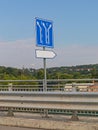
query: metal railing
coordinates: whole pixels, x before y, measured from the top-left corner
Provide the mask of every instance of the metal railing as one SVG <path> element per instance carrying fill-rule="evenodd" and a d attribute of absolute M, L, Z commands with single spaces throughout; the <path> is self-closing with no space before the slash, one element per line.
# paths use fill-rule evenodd
<path fill-rule="evenodd" d="M 4 111 L 8 111 L 8 115 L 13 115 L 13 111 L 16 112 L 14 111 L 22 112 L 20 111 L 27 112 L 39 112 L 43 114 L 44 113 L 47 118 L 48 114 L 48 113 L 53 112 L 55 109 L 55 113 L 57 111 L 61 112 L 60 111 L 64 112 L 65 110 L 65 113 L 69 111 L 72 114 L 74 114 L 75 118 L 77 114 L 82 112 L 85 111 L 87 115 L 87 112 L 92 112 L 90 113 L 96 112 L 94 113 L 98 114 L 98 92 L 94 93 L 96 92 L 63 92 L 64 93 L 60 92 L 21 92 L 9 91 L 3 92 L 1 90 L 0 95 L 0 110 Z"/>
<path fill-rule="evenodd" d="M 98 82 L 98 79 L 51 79 L 47 80 L 47 91 L 71 91 L 69 92 L 74 91 L 89 91 L 91 86 L 94 85 L 94 82 Z M 44 81 L 45 80 L 0 80 L 0 91 L 44 91 L 43 85 Z M 96 87 L 96 91 L 98 90 Z M 92 92 L 93 87 L 91 90 Z"/>
<path fill-rule="evenodd" d="M 76 115 L 98 115 L 98 90 L 96 87 L 96 92 L 90 92 L 93 91 L 91 87 L 96 83 L 94 82 L 98 82 L 98 79 L 52 79 L 51 80 L 47 80 L 47 91 L 44 91 L 43 86 L 43 80 L 0 80 L 0 110 L 4 111 L 8 111 L 8 115 L 13 115 L 13 112 L 11 111 L 18 112 L 33 112 L 44 113 L 46 117 L 48 114 L 54 113 L 73 114 L 76 120 Z"/>

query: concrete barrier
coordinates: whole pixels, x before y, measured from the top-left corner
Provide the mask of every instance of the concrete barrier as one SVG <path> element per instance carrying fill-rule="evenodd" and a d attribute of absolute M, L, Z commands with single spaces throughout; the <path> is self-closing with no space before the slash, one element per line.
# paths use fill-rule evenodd
<path fill-rule="evenodd" d="M 71 121 L 56 121 L 52 120 L 38 119 L 28 119 L 24 118 L 8 117 L 0 117 L 0 125 L 14 126 L 21 127 L 36 128 L 36 129 L 40 128 L 40 129 L 55 130 L 98 130 L 98 125 L 97 121 L 95 122 L 87 122 L 83 121 L 85 122 L 79 121 L 77 122 L 73 121 L 75 122 Z"/>

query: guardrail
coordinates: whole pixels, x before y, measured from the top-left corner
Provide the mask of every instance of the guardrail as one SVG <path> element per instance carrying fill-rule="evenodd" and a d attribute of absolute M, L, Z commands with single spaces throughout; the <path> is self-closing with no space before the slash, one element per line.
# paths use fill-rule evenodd
<path fill-rule="evenodd" d="M 7 110 L 8 110 L 8 115 L 13 115 L 13 112 L 11 111 L 22 111 L 22 110 L 26 112 L 34 111 L 38 110 L 41 112 L 39 113 L 44 113 L 46 117 L 48 116 L 48 112 L 52 110 L 58 110 L 74 112 L 73 113 L 72 119 L 76 120 L 77 118 L 78 120 L 77 113 L 77 112 L 81 111 L 98 112 L 98 92 L 89 92 L 91 93 L 85 92 L 50 92 L 17 92 L 13 91 L 11 92 L 7 91 L 9 92 L 0 92 L 0 110 L 4 111 Z"/>
<path fill-rule="evenodd" d="M 47 80 L 47 91 L 44 91 L 43 86 L 43 80 L 0 80 L 0 110 L 4 111 L 8 111 L 8 115 L 13 115 L 13 112 L 18 112 L 16 111 L 23 112 L 37 112 L 43 114 L 46 118 L 48 115 L 48 113 L 54 113 L 73 114 L 72 119 L 77 120 L 78 120 L 77 114 L 80 115 L 85 115 L 83 114 L 90 115 L 98 115 L 98 90 L 96 87 L 96 92 L 91 92 L 93 89 L 90 90 L 90 87 L 94 85 L 98 80 L 98 79 L 56 79 L 52 80 Z"/>

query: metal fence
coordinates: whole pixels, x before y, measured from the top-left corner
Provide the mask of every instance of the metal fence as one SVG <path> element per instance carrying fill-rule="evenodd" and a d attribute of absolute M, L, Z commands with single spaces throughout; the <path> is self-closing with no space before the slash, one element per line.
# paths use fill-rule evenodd
<path fill-rule="evenodd" d="M 80 91 L 85 92 L 90 91 L 88 92 L 95 90 L 93 91 L 98 91 L 98 89 L 97 85 L 98 79 L 51 79 L 47 80 L 47 90 L 45 91 L 63 91 L 61 92 L 65 91 L 63 92 L 69 91 L 67 92 L 78 91 L 76 92 Z M 44 83 L 44 80 L 0 80 L 0 91 L 44 91 L 44 86 L 43 88 L 44 84 L 43 86 Z M 96 86 L 96 88 L 94 87 L 92 86 Z"/>

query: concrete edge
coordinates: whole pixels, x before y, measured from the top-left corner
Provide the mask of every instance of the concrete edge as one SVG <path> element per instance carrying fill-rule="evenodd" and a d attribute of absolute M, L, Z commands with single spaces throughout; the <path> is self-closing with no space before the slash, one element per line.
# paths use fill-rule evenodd
<path fill-rule="evenodd" d="M 41 119 L 42 120 L 36 119 L 28 119 L 24 118 L 8 117 L 0 117 L 0 125 L 12 126 L 19 127 L 33 128 L 40 129 L 55 130 L 96 130 L 94 129 L 98 130 L 98 124 L 97 122 L 95 123 L 82 122 L 78 121 L 77 122 L 73 121 L 75 122 L 71 121 L 57 121 Z"/>

